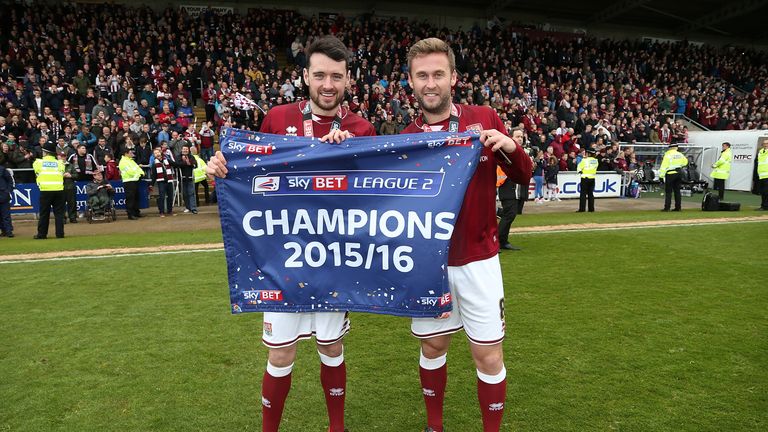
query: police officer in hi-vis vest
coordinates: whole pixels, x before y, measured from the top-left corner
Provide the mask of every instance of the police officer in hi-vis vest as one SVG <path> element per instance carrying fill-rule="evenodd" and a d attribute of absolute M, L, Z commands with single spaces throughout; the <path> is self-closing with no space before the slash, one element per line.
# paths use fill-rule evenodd
<path fill-rule="evenodd" d="M 590 147 L 586 149 L 587 157 L 583 158 L 577 167 L 577 171 L 581 176 L 579 206 L 578 212 L 584 212 L 587 207 L 589 212 L 594 212 L 594 197 L 595 181 L 598 165 L 598 160 L 594 157 L 596 153 L 595 149 Z"/>
<path fill-rule="evenodd" d="M 33 168 L 37 177 L 36 181 L 40 191 L 38 232 L 33 239 L 47 239 L 51 207 L 53 207 L 55 222 L 56 238 L 64 238 L 65 201 L 64 182 L 65 163 L 55 158 L 56 144 L 49 141 L 43 147 L 43 158 L 34 161 Z"/>
<path fill-rule="evenodd" d="M 724 197 L 725 185 L 726 180 L 730 177 L 731 168 L 733 159 L 733 154 L 731 148 L 731 144 L 725 141 L 722 145 L 722 151 L 718 159 L 712 166 L 713 170 L 710 176 L 713 178 L 714 182 L 713 188 L 718 191 L 719 199 L 722 201 Z"/>
<path fill-rule="evenodd" d="M 126 210 L 129 220 L 135 220 L 141 217 L 138 200 L 138 195 L 140 180 L 144 175 L 144 170 L 134 161 L 135 153 L 135 149 L 131 147 L 126 150 L 120 161 L 119 168 L 124 187 L 126 200 Z"/>
<path fill-rule="evenodd" d="M 680 172 L 681 168 L 687 166 L 689 162 L 686 156 L 679 152 L 677 143 L 671 143 L 663 158 L 659 173 L 659 178 L 665 182 L 665 204 L 662 210 L 666 212 L 670 211 L 672 194 L 674 193 L 675 201 L 675 208 L 671 211 L 681 211 L 681 195 L 682 177 Z"/>
<path fill-rule="evenodd" d="M 759 184 L 761 195 L 761 206 L 758 210 L 768 211 L 768 139 L 765 139 L 762 143 L 762 147 L 758 153 L 757 162 L 757 172 L 759 180 Z"/>

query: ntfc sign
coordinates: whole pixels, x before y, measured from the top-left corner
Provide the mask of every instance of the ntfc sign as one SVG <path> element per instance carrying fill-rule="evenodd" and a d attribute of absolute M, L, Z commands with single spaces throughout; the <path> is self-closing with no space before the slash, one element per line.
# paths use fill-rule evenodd
<path fill-rule="evenodd" d="M 33 204 L 32 189 L 28 188 L 22 189 L 14 189 L 13 191 L 11 204 L 12 210 L 28 210 L 33 208 Z"/>

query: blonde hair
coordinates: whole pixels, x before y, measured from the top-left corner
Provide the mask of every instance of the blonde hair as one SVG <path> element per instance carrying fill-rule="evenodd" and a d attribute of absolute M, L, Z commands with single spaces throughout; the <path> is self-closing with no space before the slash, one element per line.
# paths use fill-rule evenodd
<path fill-rule="evenodd" d="M 407 55 L 407 61 L 409 69 L 412 67 L 412 60 L 416 57 L 436 53 L 442 53 L 447 55 L 449 62 L 451 72 L 456 70 L 455 54 L 449 44 L 438 38 L 428 38 L 416 42 L 410 49 Z"/>

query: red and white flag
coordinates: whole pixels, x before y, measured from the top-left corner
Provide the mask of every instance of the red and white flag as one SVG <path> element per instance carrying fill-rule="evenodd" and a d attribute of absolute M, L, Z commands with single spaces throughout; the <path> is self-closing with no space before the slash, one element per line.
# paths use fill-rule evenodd
<path fill-rule="evenodd" d="M 262 107 L 252 100 L 238 92 L 237 92 L 233 99 L 233 103 L 236 108 L 242 110 L 248 110 L 259 109 L 262 113 L 266 114 Z"/>

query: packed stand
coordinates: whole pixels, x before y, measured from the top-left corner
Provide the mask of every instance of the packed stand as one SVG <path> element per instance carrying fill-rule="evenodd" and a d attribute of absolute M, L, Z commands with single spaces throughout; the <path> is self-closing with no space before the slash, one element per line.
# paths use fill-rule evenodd
<path fill-rule="evenodd" d="M 28 7 L 15 4 L 6 7 L 0 38 L 0 105 L 1 163 L 12 168 L 30 168 L 45 141 L 56 142 L 58 151 L 75 169 L 77 180 L 90 180 L 96 169 L 115 179 L 121 157 L 132 148 L 136 161 L 156 183 L 167 179 L 165 159 L 189 181 L 191 160 L 211 158 L 216 134 L 223 125 L 258 130 L 262 117 L 272 107 L 306 97 L 302 76 L 305 46 L 320 34 L 333 33 L 346 43 L 353 55 L 350 64 L 352 83 L 344 104 L 370 121 L 379 134 L 399 134 L 420 112 L 407 80 L 406 48 L 421 37 L 436 36 L 452 42 L 460 75 L 455 91 L 455 102 L 493 106 L 509 129 L 519 125 L 525 129 L 533 157 L 540 161 L 541 181 L 536 194 L 542 198 L 556 166 L 559 171 L 574 170 L 585 147 L 597 147 L 601 169 L 635 170 L 642 164 L 630 149 L 619 151 L 617 143 L 666 143 L 687 141 L 687 130 L 677 113 L 714 130 L 768 129 L 766 56 L 764 52 L 721 51 L 712 47 L 639 41 L 614 41 L 499 27 L 452 31 L 402 19 L 378 19 L 367 15 L 349 20 L 340 15 L 333 21 L 301 16 L 296 11 L 251 9 L 245 15 L 204 13 L 195 18 L 173 7 L 157 13 L 150 9 L 111 5 L 37 4 Z M 34 182 L 32 171 L 17 171 L 16 182 Z M 204 105 L 205 116 L 195 117 L 194 106 Z"/>

